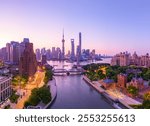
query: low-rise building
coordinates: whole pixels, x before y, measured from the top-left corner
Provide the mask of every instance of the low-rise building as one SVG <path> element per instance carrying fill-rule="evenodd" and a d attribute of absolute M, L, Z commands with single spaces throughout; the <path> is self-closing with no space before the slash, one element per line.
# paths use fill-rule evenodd
<path fill-rule="evenodd" d="M 114 80 L 110 79 L 106 78 L 108 79 L 106 79 L 101 82 L 102 86 L 106 89 L 110 87 L 114 82 Z"/>
<path fill-rule="evenodd" d="M 9 98 L 12 92 L 11 86 L 12 82 L 12 78 L 11 77 L 1 76 L 0 77 L 0 103 L 1 103 L 7 99 L 8 98 Z"/>
<path fill-rule="evenodd" d="M 127 83 L 127 88 L 129 86 L 133 86 L 139 89 L 140 90 L 142 90 L 144 87 L 144 82 L 142 78 L 134 78 L 130 81 L 132 82 Z"/>

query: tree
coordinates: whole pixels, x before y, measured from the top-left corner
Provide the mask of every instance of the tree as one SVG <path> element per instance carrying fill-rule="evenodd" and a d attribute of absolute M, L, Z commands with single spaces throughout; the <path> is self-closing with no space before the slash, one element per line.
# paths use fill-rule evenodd
<path fill-rule="evenodd" d="M 150 100 L 150 92 L 148 92 L 144 94 L 144 100 Z"/>
<path fill-rule="evenodd" d="M 98 70 L 97 74 L 99 79 L 104 79 L 105 77 L 105 73 L 104 75 L 102 70 Z"/>
<path fill-rule="evenodd" d="M 44 86 L 40 88 L 39 87 L 38 93 L 40 98 L 44 104 L 47 104 L 51 99 L 51 94 L 48 87 Z"/>
<path fill-rule="evenodd" d="M 146 81 L 150 80 L 150 69 L 148 70 L 147 71 L 143 76 L 144 80 L 148 80 Z"/>
<path fill-rule="evenodd" d="M 17 101 L 19 97 L 20 96 L 16 94 L 15 91 L 13 91 L 11 96 L 9 98 L 12 103 L 17 103 Z"/>
<path fill-rule="evenodd" d="M 130 85 L 129 87 L 128 85 L 127 91 L 134 96 L 136 96 L 138 93 L 138 89 L 134 86 Z"/>
<path fill-rule="evenodd" d="M 49 80 L 52 80 L 53 78 L 53 73 L 51 69 L 46 69 L 45 78 L 44 79 L 44 83 L 47 84 Z"/>
<path fill-rule="evenodd" d="M 150 100 L 144 100 L 142 106 L 142 108 L 146 109 L 150 109 Z"/>
<path fill-rule="evenodd" d="M 130 82 L 133 78 L 135 75 L 133 73 L 129 73 L 131 74 L 128 74 L 127 78 L 127 82 Z"/>
<path fill-rule="evenodd" d="M 16 75 L 18 76 L 13 77 L 12 82 L 14 86 L 20 86 L 23 88 L 25 87 L 27 82 L 28 82 L 28 77 L 24 76 L 20 77 L 22 76 Z M 20 85 L 20 84 L 21 84 L 22 85 Z"/>
<path fill-rule="evenodd" d="M 29 98 L 25 103 L 24 106 L 26 107 L 32 105 L 30 106 L 35 106 L 39 104 L 40 101 L 44 103 L 45 104 L 46 104 L 51 101 L 51 94 L 49 88 L 45 86 L 44 86 L 40 88 L 37 88 L 33 89 Z"/>

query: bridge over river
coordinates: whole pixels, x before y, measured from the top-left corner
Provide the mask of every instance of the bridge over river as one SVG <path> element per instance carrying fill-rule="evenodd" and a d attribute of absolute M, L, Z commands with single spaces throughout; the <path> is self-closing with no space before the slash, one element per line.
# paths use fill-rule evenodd
<path fill-rule="evenodd" d="M 67 69 L 69 70 L 62 68 L 60 69 L 53 69 L 53 72 L 55 76 L 60 75 L 80 75 L 85 71 L 81 68 L 77 68 Z"/>

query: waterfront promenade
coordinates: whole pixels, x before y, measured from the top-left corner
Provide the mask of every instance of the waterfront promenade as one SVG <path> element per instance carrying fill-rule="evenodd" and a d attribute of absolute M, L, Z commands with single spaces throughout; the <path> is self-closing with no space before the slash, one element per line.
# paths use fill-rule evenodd
<path fill-rule="evenodd" d="M 83 76 L 83 79 L 94 88 L 100 93 L 106 93 L 108 97 L 114 101 L 118 100 L 118 101 L 128 108 L 131 109 L 133 108 L 129 105 L 137 105 L 141 104 L 141 103 L 125 95 L 117 90 L 111 90 L 113 89 L 105 90 L 102 88 L 101 89 L 101 84 L 97 81 L 93 81 L 93 82 L 85 76 Z"/>
<path fill-rule="evenodd" d="M 83 76 L 83 78 L 89 85 L 90 83 L 90 87 L 91 86 L 97 90 L 97 91 L 101 93 L 105 92 L 105 90 L 104 89 L 99 86 L 101 86 L 99 82 L 95 81 L 92 82 L 90 79 L 85 76 Z"/>
<path fill-rule="evenodd" d="M 42 109 L 46 109 L 52 104 L 55 99 L 57 95 L 57 90 L 56 81 L 54 77 L 53 80 L 48 82 L 47 86 L 49 87 L 51 95 L 51 101 L 47 104 L 41 107 Z"/>

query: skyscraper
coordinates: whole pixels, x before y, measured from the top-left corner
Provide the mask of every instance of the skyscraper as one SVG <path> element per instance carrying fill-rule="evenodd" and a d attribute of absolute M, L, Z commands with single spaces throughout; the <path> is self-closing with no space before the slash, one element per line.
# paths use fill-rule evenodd
<path fill-rule="evenodd" d="M 79 51 L 80 53 L 80 49 L 79 44 L 76 49 L 76 53 L 77 61 L 77 65 L 79 65 L 80 58 Z"/>
<path fill-rule="evenodd" d="M 71 55 L 70 59 L 73 60 L 75 60 L 75 54 L 74 43 L 74 39 L 71 39 Z"/>
<path fill-rule="evenodd" d="M 1 50 L 1 55 L 2 53 L 1 57 L 2 55 L 1 59 L 2 57 L 3 61 L 6 61 L 7 59 L 7 54 L 6 47 L 3 47 Z"/>
<path fill-rule="evenodd" d="M 63 29 L 63 33 L 62 44 L 62 60 L 64 60 L 65 54 L 65 47 L 64 43 L 65 45 L 64 35 L 64 31 Z"/>
<path fill-rule="evenodd" d="M 37 69 L 37 63 L 36 56 L 33 50 L 33 43 L 26 43 L 25 45 L 25 49 L 22 55 L 21 56 L 19 64 L 19 72 L 21 76 L 24 75 L 29 76 L 33 76 L 35 73 Z"/>
<path fill-rule="evenodd" d="M 82 47 L 81 49 L 82 39 L 81 32 L 79 32 L 79 58 L 81 58 L 81 53 Z"/>
<path fill-rule="evenodd" d="M 45 65 L 47 63 L 47 59 L 46 55 L 42 55 L 42 65 Z"/>
<path fill-rule="evenodd" d="M 10 61 L 10 45 L 11 47 L 10 43 L 7 43 L 6 46 L 7 59 L 7 61 Z"/>
<path fill-rule="evenodd" d="M 46 50 L 47 49 L 43 48 L 41 50 L 41 55 L 45 55 L 46 54 Z"/>
<path fill-rule="evenodd" d="M 36 57 L 37 61 L 40 61 L 41 60 L 41 56 L 40 49 L 36 49 Z"/>
<path fill-rule="evenodd" d="M 20 42 L 11 41 L 10 52 L 10 62 L 14 64 L 18 64 L 19 62 L 19 52 L 20 54 L 19 49 L 20 47 L 18 46 L 20 46 L 19 43 Z"/>
<path fill-rule="evenodd" d="M 24 38 L 23 41 L 23 43 L 29 43 L 30 39 L 29 41 L 29 38 Z"/>

